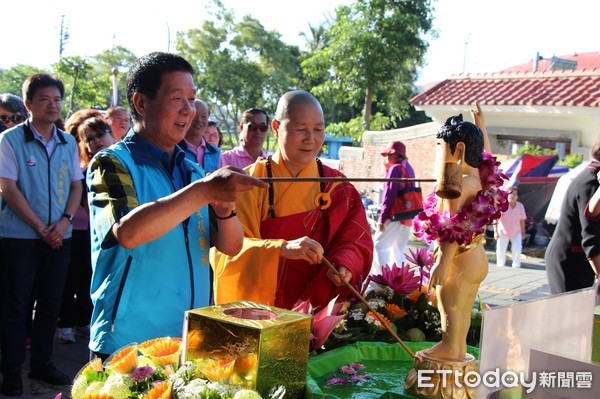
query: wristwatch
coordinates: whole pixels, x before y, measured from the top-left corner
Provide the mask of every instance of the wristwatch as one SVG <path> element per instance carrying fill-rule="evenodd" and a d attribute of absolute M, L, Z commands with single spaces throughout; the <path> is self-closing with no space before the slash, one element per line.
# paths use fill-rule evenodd
<path fill-rule="evenodd" d="M 73 222 L 74 217 L 73 215 L 68 213 L 65 213 L 61 216 L 67 218 L 70 223 L 72 224 Z"/>

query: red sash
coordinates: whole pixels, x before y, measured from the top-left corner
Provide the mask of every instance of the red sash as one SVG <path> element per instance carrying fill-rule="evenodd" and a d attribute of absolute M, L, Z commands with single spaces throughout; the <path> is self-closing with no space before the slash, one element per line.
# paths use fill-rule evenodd
<path fill-rule="evenodd" d="M 288 309 L 294 306 L 298 299 L 309 300 L 314 307 L 326 306 L 330 299 L 346 291 L 346 287 L 336 287 L 327 277 L 327 266 L 323 264 L 314 265 L 302 260 L 291 260 L 280 257 L 278 272 L 278 277 L 275 301 L 275 306 Z M 316 209 L 309 211 L 287 216 L 268 219 L 262 222 L 260 227 L 261 237 L 267 239 L 284 239 L 289 241 L 306 236 L 318 241 L 324 248 L 326 258 L 328 244 L 331 239 L 327 212 L 334 207 L 333 203 L 327 211 L 321 211 L 320 206 Z"/>

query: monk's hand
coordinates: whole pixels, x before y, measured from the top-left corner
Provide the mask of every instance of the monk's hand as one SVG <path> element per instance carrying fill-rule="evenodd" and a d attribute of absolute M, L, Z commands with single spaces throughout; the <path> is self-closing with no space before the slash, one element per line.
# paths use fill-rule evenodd
<path fill-rule="evenodd" d="M 429 283 L 428 290 L 435 290 L 438 285 L 443 285 L 446 281 L 448 277 L 448 267 L 438 262 L 436 262 L 432 268 L 430 272 L 430 278 Z"/>
<path fill-rule="evenodd" d="M 349 283 L 352 278 L 352 273 L 346 267 L 342 266 L 336 266 L 338 273 L 336 273 L 329 268 L 327 272 L 327 277 L 332 281 L 334 285 L 339 286 L 345 285 L 344 282 Z"/>
<path fill-rule="evenodd" d="M 280 255 L 285 258 L 289 259 L 304 260 L 312 264 L 318 264 L 322 262 L 324 250 L 320 243 L 308 237 L 304 236 L 304 237 L 294 240 L 287 241 L 282 245 Z"/>
<path fill-rule="evenodd" d="M 485 125 L 485 119 L 482 111 L 478 102 L 475 102 L 475 109 L 471 109 L 470 112 L 476 126 L 478 126 L 480 129 L 484 129 Z"/>
<path fill-rule="evenodd" d="M 268 184 L 245 173 L 242 169 L 231 166 L 227 166 L 217 170 L 200 180 L 205 186 L 204 194 L 211 203 L 216 201 L 229 202 L 234 202 L 244 193 L 256 187 L 265 189 L 268 188 Z"/>

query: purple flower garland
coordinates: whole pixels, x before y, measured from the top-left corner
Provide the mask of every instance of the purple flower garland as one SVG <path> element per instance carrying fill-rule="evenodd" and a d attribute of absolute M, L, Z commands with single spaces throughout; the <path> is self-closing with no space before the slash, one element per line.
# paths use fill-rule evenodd
<path fill-rule="evenodd" d="M 413 219 L 413 230 L 416 237 L 424 240 L 428 245 L 435 240 L 442 242 L 456 242 L 460 244 L 470 244 L 475 236 L 484 232 L 486 226 L 495 220 L 499 219 L 502 213 L 508 209 L 508 193 L 500 189 L 507 178 L 498 168 L 501 164 L 490 154 L 484 151 L 482 163 L 478 170 L 482 186 L 475 200 L 462 208 L 459 212 L 451 216 L 447 210 L 439 214 L 437 206 L 438 200 L 434 190 L 423 203 L 424 210 Z"/>

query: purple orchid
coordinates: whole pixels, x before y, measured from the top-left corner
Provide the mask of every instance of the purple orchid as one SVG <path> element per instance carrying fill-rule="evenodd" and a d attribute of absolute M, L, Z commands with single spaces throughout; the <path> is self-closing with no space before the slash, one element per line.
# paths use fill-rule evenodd
<path fill-rule="evenodd" d="M 350 379 L 352 383 L 357 384 L 362 382 L 367 381 L 371 379 L 371 377 L 369 374 L 365 373 L 360 373 L 362 374 L 357 374 L 351 375 Z"/>
<path fill-rule="evenodd" d="M 346 378 L 342 377 L 338 377 L 338 376 L 334 374 L 326 383 L 325 385 L 327 386 L 334 385 L 344 385 L 348 384 L 349 380 Z"/>
<path fill-rule="evenodd" d="M 362 370 L 366 367 L 363 364 L 359 363 L 350 363 L 349 366 L 353 368 L 353 369 L 357 371 Z"/>
<path fill-rule="evenodd" d="M 400 295 L 405 295 L 420 287 L 420 277 L 412 270 L 408 264 L 404 263 L 403 262 L 399 268 L 395 263 L 391 267 L 386 264 L 382 268 L 382 274 L 378 275 L 374 275 L 370 278 L 376 283 L 388 286 L 396 293 Z"/>
<path fill-rule="evenodd" d="M 424 211 L 420 212 L 413 220 L 413 227 L 414 235 L 429 244 L 436 240 L 440 242 L 448 241 L 460 244 L 470 244 L 476 235 L 483 233 L 485 226 L 499 218 L 508 207 L 507 192 L 500 189 L 507 177 L 499 169 L 500 163 L 490 153 L 484 153 L 482 163 L 479 169 L 479 175 L 482 187 L 474 201 L 464 207 L 457 213 L 451 216 L 446 210 L 439 214 L 437 210 L 437 198 L 434 190 L 423 203 Z"/>
<path fill-rule="evenodd" d="M 344 365 L 346 366 L 341 366 L 339 369 L 340 372 L 350 375 L 356 374 L 356 370 L 350 365 Z"/>

